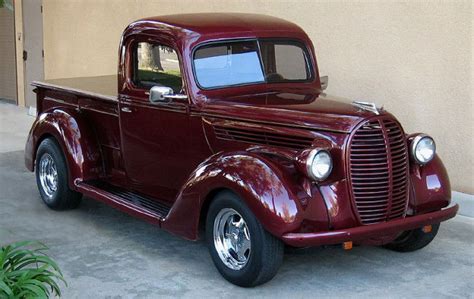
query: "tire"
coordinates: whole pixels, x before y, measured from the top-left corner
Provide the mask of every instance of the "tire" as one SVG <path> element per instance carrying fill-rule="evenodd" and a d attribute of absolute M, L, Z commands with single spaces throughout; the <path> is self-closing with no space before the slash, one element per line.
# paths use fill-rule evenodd
<path fill-rule="evenodd" d="M 284 247 L 283 243 L 265 230 L 250 210 L 238 196 L 228 191 L 224 191 L 216 195 L 209 208 L 206 219 L 206 237 L 211 257 L 217 269 L 225 279 L 234 284 L 243 287 L 253 287 L 267 282 L 275 276 L 283 260 Z M 226 233 L 234 228 L 233 234 L 229 233 L 223 235 L 233 236 L 224 238 L 228 241 L 232 239 L 238 244 L 243 244 L 240 251 L 241 260 L 237 253 L 231 249 L 230 251 L 221 246 L 221 251 L 215 247 L 225 243 L 226 242 L 215 241 L 215 233 L 219 236 L 224 236 L 218 233 L 223 229 Z M 220 256 L 226 254 L 231 257 L 226 264 Z M 232 217 L 227 219 L 233 219 L 230 223 L 223 221 L 227 216 Z M 235 222 L 241 223 L 240 229 L 234 226 Z M 242 262 L 245 258 L 246 262 L 236 266 L 234 262 Z M 239 232 L 238 238 L 235 229 Z M 228 266 L 232 261 L 234 265 Z M 240 219 L 244 221 L 243 224 L 239 221 Z M 248 247 L 248 252 L 244 249 Z"/>
<path fill-rule="evenodd" d="M 404 232 L 396 239 L 391 243 L 384 245 L 384 247 L 394 251 L 403 252 L 410 252 L 418 250 L 423 248 L 433 241 L 437 234 L 440 224 L 433 224 L 431 232 L 427 233 L 423 232 L 422 228 L 417 229 Z"/>
<path fill-rule="evenodd" d="M 43 201 L 48 207 L 54 210 L 63 210 L 76 208 L 80 203 L 82 194 L 74 191 L 69 188 L 68 181 L 68 173 L 66 161 L 61 149 L 55 140 L 48 138 L 41 142 L 38 148 L 36 158 L 36 178 L 38 190 Z"/>

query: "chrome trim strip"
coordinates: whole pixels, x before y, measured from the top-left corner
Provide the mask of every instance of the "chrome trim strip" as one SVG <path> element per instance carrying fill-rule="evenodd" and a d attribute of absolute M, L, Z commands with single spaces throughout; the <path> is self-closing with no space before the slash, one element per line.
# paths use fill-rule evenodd
<path fill-rule="evenodd" d="M 51 101 L 56 102 L 62 104 L 69 105 L 77 108 L 78 106 L 78 104 L 70 103 L 63 100 L 57 99 L 47 96 L 46 95 L 43 99 L 43 101 L 48 100 L 46 101 Z"/>
<path fill-rule="evenodd" d="M 225 117 L 225 116 L 206 113 L 201 113 L 191 112 L 190 115 L 192 116 L 196 116 L 205 118 L 206 117 L 222 119 L 232 121 L 236 120 L 237 121 L 241 121 L 253 123 L 258 124 L 266 124 L 273 125 L 281 127 L 289 127 L 309 130 L 316 131 L 321 131 L 347 134 L 351 131 L 338 130 L 325 128 L 314 127 L 302 125 L 289 124 L 273 122 L 269 121 L 263 121 L 251 119 L 236 117 Z"/>
<path fill-rule="evenodd" d="M 130 105 L 128 106 L 135 107 L 148 108 L 158 110 L 173 112 L 180 113 L 186 113 L 186 108 L 184 107 L 164 107 L 160 105 L 147 105 L 132 103 L 123 103 L 126 105 Z"/>
<path fill-rule="evenodd" d="M 104 111 L 89 107 L 85 106 L 79 106 L 79 109 L 82 110 L 90 111 L 99 113 L 109 115 L 111 116 L 118 117 L 118 114 L 115 114 L 110 112 Z"/>
<path fill-rule="evenodd" d="M 137 100 L 136 100 L 132 98 L 128 97 L 125 99 L 120 101 L 121 106 L 122 105 L 128 105 L 132 107 L 151 108 L 149 109 L 161 110 L 180 113 L 186 113 L 187 111 L 187 104 L 181 103 L 171 102 L 173 103 L 157 103 L 153 104 L 147 101 Z"/>

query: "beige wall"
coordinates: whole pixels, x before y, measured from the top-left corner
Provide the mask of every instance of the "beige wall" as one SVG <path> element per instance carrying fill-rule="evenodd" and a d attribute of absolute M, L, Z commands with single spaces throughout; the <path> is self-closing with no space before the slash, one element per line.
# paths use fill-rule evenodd
<path fill-rule="evenodd" d="M 281 17 L 299 24 L 310 36 L 314 43 L 321 73 L 330 76 L 328 93 L 354 99 L 373 101 L 389 110 L 397 116 L 408 132 L 427 132 L 437 140 L 438 151 L 448 168 L 454 190 L 474 194 L 473 160 L 474 155 L 473 74 L 473 10 L 471 1 L 445 1 L 441 2 L 413 1 L 408 2 L 314 1 L 214 0 L 158 1 L 102 0 L 74 1 L 44 0 L 44 28 L 45 72 L 46 78 L 53 78 L 110 74 L 116 72 L 117 48 L 121 32 L 129 22 L 142 17 L 174 13 L 220 11 L 261 13 Z"/>
<path fill-rule="evenodd" d="M 16 101 L 17 96 L 16 93 L 16 73 L 15 68 L 16 60 L 15 55 L 14 20 L 14 12 L 5 8 L 0 8 L 0 98 Z"/>
<path fill-rule="evenodd" d="M 24 80 L 25 70 L 25 64 L 22 58 L 24 49 L 23 40 L 24 35 L 23 32 L 23 14 L 22 1 L 16 0 L 18 1 L 14 1 L 14 8 L 15 36 L 16 60 L 16 71 L 17 93 L 17 104 L 22 107 L 26 106 L 25 105 L 25 84 Z"/>

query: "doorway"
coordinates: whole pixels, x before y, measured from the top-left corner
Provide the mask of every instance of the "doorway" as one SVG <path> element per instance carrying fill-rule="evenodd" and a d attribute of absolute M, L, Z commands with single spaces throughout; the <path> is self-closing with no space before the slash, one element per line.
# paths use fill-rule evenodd
<path fill-rule="evenodd" d="M 24 66 L 25 100 L 25 105 L 28 107 L 36 107 L 36 96 L 33 92 L 33 87 L 31 86 L 31 82 L 36 81 L 40 81 L 44 79 L 44 63 L 43 40 L 43 19 L 42 14 L 43 12 L 42 1 L 38 0 L 22 0 L 23 20 L 24 50 L 23 54 Z"/>
<path fill-rule="evenodd" d="M 3 5 L 0 8 L 0 78 L 0 100 L 17 104 L 16 72 L 15 37 L 15 27 L 13 6 Z"/>

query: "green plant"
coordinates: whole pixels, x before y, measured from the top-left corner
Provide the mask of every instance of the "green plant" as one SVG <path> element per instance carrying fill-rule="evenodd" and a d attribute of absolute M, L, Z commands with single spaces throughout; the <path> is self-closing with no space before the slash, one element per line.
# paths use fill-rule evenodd
<path fill-rule="evenodd" d="M 61 292 L 57 281 L 62 281 L 66 286 L 66 283 L 60 270 L 56 263 L 44 253 L 48 248 L 41 243 L 37 242 L 24 241 L 3 246 L 0 250 L 0 298 L 47 298 L 52 294 L 60 296 Z"/>

